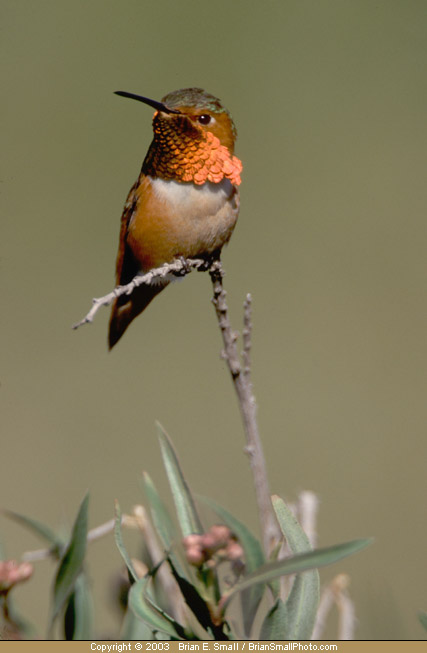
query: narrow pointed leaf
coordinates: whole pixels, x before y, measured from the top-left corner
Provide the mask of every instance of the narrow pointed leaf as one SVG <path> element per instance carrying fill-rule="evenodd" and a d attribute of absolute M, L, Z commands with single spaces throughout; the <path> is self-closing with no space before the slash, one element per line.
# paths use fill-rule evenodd
<path fill-rule="evenodd" d="M 272 500 L 273 506 L 282 532 L 286 539 L 290 549 L 294 554 L 306 552 L 312 550 L 310 543 L 306 534 L 303 530 L 290 509 L 286 505 L 284 501 L 277 495 L 273 495 Z"/>
<path fill-rule="evenodd" d="M 143 620 L 149 626 L 154 629 L 165 633 L 175 639 L 183 638 L 184 633 L 184 629 L 160 608 L 154 602 L 148 593 L 148 584 L 151 578 L 148 576 L 140 579 L 132 585 L 129 594 L 129 606 L 137 617 Z"/>
<path fill-rule="evenodd" d="M 52 548 L 52 552 L 58 555 L 64 543 L 60 537 L 46 525 L 36 520 L 6 509 L 3 514 L 20 523 L 30 529 L 49 544 Z"/>
<path fill-rule="evenodd" d="M 132 610 L 128 609 L 125 614 L 120 634 L 120 639 L 125 640 L 154 640 L 154 635 L 153 628 L 152 628 L 134 614 Z"/>
<path fill-rule="evenodd" d="M 168 561 L 173 575 L 178 584 L 185 601 L 199 622 L 205 630 L 215 630 L 215 627 L 212 621 L 208 606 L 207 605 L 197 590 L 195 586 L 188 582 L 185 578 L 181 577 L 174 565 L 172 560 L 168 557 Z"/>
<path fill-rule="evenodd" d="M 54 584 L 53 606 L 51 624 L 63 607 L 74 588 L 75 582 L 81 571 L 86 551 L 88 522 L 88 506 L 89 496 L 87 493 L 82 502 L 76 519 L 73 528 L 70 541 L 66 549 L 60 562 Z"/>
<path fill-rule="evenodd" d="M 245 559 L 246 573 L 251 573 L 260 567 L 265 563 L 265 557 L 260 543 L 243 523 L 225 509 L 210 498 L 198 496 L 198 499 L 210 507 L 230 529 L 235 534 L 243 548 L 245 553 Z M 265 589 L 263 585 L 259 583 L 242 592 L 242 610 L 245 634 L 249 636 L 254 619 Z"/>
<path fill-rule="evenodd" d="M 121 518 L 122 520 L 121 510 L 118 502 L 116 499 L 115 504 L 115 523 L 114 532 L 115 540 L 117 547 L 128 570 L 130 576 L 133 581 L 138 581 L 138 576 L 134 568 L 131 560 L 123 541 L 122 533 L 121 528 Z"/>
<path fill-rule="evenodd" d="M 92 633 L 93 609 L 91 593 L 87 577 L 84 573 L 80 573 L 75 582 L 74 590 L 69 598 L 67 607 L 64 617 L 64 628 L 66 640 L 76 640 L 78 641 L 91 639 Z"/>
<path fill-rule="evenodd" d="M 280 578 L 277 578 L 269 583 L 269 587 L 273 596 L 274 602 L 281 597 L 281 593 L 282 589 L 281 585 Z M 268 562 L 274 562 L 278 560 L 281 552 L 283 542 L 277 540 L 273 548 L 269 553 Z"/>
<path fill-rule="evenodd" d="M 310 552 L 296 555 L 286 559 L 265 564 L 255 572 L 246 577 L 231 588 L 227 593 L 223 595 L 223 606 L 226 606 L 233 595 L 257 583 L 264 582 L 268 582 L 282 575 L 288 575 L 331 564 L 363 549 L 371 543 L 373 539 L 359 539 L 325 548 L 314 550 Z"/>
<path fill-rule="evenodd" d="M 163 545 L 165 553 L 171 557 L 176 568 L 181 576 L 185 577 L 188 581 L 189 574 L 185 572 L 184 566 L 176 554 L 177 544 L 181 537 L 181 533 L 178 532 L 170 516 L 168 511 L 157 490 L 152 480 L 147 472 L 143 472 L 143 478 L 144 488 L 150 507 L 150 512 L 153 523 Z M 171 551 L 174 547 L 174 552 Z"/>
<path fill-rule="evenodd" d="M 284 634 L 287 620 L 287 612 L 285 604 L 279 597 L 273 606 L 266 616 L 263 622 L 259 636 L 260 640 L 270 641 L 285 640 Z"/>
<path fill-rule="evenodd" d="M 296 640 L 308 640 L 311 636 L 314 626 L 319 602 L 320 588 L 319 574 L 316 568 L 302 574 L 298 574 L 295 579 L 290 593 L 282 610 L 280 603 L 277 610 L 271 616 L 271 621 L 279 620 L 272 626 L 279 636 L 280 625 L 283 630 L 279 639 Z M 293 554 L 300 554 L 313 550 L 307 536 L 292 513 L 281 498 L 273 495 L 273 506 L 281 529 Z"/>
<path fill-rule="evenodd" d="M 174 541 L 179 538 L 174 525 L 166 507 L 159 494 L 151 478 L 147 472 L 143 472 L 143 480 L 145 492 L 150 505 L 150 510 L 154 525 L 165 549 L 165 550 L 169 551 Z"/>
<path fill-rule="evenodd" d="M 183 536 L 185 537 L 191 534 L 201 534 L 203 530 L 190 490 L 184 477 L 177 457 L 171 442 L 161 425 L 157 423 L 158 435 L 160 443 L 163 460 L 171 489 L 176 508 L 178 519 Z"/>

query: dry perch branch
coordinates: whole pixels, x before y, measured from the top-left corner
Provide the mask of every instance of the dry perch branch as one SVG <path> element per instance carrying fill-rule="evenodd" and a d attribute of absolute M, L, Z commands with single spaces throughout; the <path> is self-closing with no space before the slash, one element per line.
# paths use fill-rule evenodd
<path fill-rule="evenodd" d="M 282 536 L 275 517 L 271 502 L 267 476 L 266 465 L 261 443 L 256 416 L 256 404 L 252 389 L 250 356 L 252 324 L 251 319 L 251 295 L 247 295 L 244 305 L 243 350 L 240 357 L 236 343 L 238 335 L 231 327 L 223 282 L 224 273 L 221 262 L 217 260 L 209 263 L 202 259 L 181 259 L 152 270 L 143 275 L 138 275 L 127 285 L 119 286 L 105 296 L 93 299 L 93 306 L 84 318 L 72 327 L 76 329 L 86 323 L 91 323 L 100 307 L 110 305 L 115 298 L 125 294 L 129 295 L 137 287 L 143 284 L 151 284 L 153 279 L 172 275 L 184 276 L 193 270 L 209 271 L 213 286 L 213 301 L 224 345 L 224 349 L 222 355 L 228 366 L 237 395 L 246 437 L 246 451 L 249 456 L 254 482 L 264 549 L 267 555 Z"/>
<path fill-rule="evenodd" d="M 125 285 L 119 286 L 109 293 L 101 297 L 92 299 L 93 306 L 82 320 L 73 325 L 72 329 L 76 329 L 85 324 L 91 323 L 101 306 L 106 306 L 111 305 L 116 298 L 124 294 L 130 295 L 136 287 L 144 284 L 150 285 L 155 278 L 163 278 L 169 275 L 184 276 L 194 269 L 199 270 L 203 269 L 206 270 L 206 261 L 202 259 L 188 259 L 180 258 L 171 263 L 165 264 L 159 268 L 155 268 L 144 274 L 139 274 L 134 277 L 131 282 Z"/>
<path fill-rule="evenodd" d="M 256 415 L 256 404 L 252 389 L 250 362 L 251 334 L 252 330 L 251 313 L 251 295 L 247 295 L 244 305 L 244 318 L 242 364 L 239 355 L 236 343 L 238 335 L 232 329 L 229 317 L 225 291 L 223 285 L 224 272 L 221 264 L 218 260 L 210 266 L 209 271 L 213 286 L 213 302 L 222 336 L 224 345 L 223 357 L 227 363 L 237 395 L 246 437 L 246 451 L 249 456 L 253 475 L 263 543 L 265 552 L 268 555 L 282 536 L 273 511 L 270 495 L 266 465 L 260 438 Z"/>

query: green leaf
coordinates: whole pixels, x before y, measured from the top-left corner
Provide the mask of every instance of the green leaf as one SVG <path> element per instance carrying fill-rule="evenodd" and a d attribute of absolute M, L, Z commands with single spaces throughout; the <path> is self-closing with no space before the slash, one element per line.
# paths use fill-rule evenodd
<path fill-rule="evenodd" d="M 158 630 L 167 634 L 174 639 L 184 638 L 184 631 L 183 627 L 161 609 L 153 600 L 149 595 L 148 588 L 148 584 L 151 580 L 151 576 L 145 576 L 133 584 L 129 593 L 129 606 L 137 617 L 141 619 L 154 630 Z"/>
<path fill-rule="evenodd" d="M 165 550 L 165 554 L 170 556 L 179 574 L 188 580 L 189 574 L 185 571 L 185 567 L 178 557 L 177 550 L 177 546 L 180 542 L 181 534 L 177 530 L 169 515 L 168 511 L 157 490 L 152 480 L 147 472 L 143 472 L 143 478 L 144 488 L 150 507 L 150 512 L 155 529 L 159 536 Z M 174 546 L 174 552 L 171 551 Z"/>
<path fill-rule="evenodd" d="M 203 628 L 209 632 L 214 633 L 216 628 L 212 621 L 210 612 L 208 606 L 199 593 L 194 585 L 190 583 L 187 579 L 181 577 L 174 565 L 172 560 L 168 557 L 168 561 L 173 575 L 178 585 L 186 603 L 189 607 Z"/>
<path fill-rule="evenodd" d="M 121 529 L 121 518 L 122 520 L 121 510 L 118 502 L 116 499 L 115 504 L 115 523 L 114 532 L 115 540 L 117 547 L 128 570 L 132 582 L 138 581 L 138 576 L 134 568 L 131 560 L 123 541 Z"/>
<path fill-rule="evenodd" d="M 237 537 L 245 552 L 245 559 L 246 573 L 251 573 L 260 567 L 265 563 L 265 557 L 261 546 L 259 542 L 244 524 L 212 499 L 206 497 L 198 496 L 198 499 L 207 505 L 215 512 Z M 254 619 L 264 592 L 264 585 L 257 584 L 242 593 L 242 610 L 245 634 L 249 636 Z"/>
<path fill-rule="evenodd" d="M 49 544 L 51 545 L 53 554 L 59 557 L 60 552 L 64 544 L 63 540 L 53 531 L 47 526 L 36 520 L 9 510 L 4 510 L 4 514 L 10 518 L 20 523 L 34 532 Z"/>
<path fill-rule="evenodd" d="M 426 631 L 427 631 L 427 613 L 423 611 L 419 611 L 418 615 L 419 621 Z"/>
<path fill-rule="evenodd" d="M 268 563 L 264 565 L 255 572 L 247 576 L 241 581 L 237 583 L 227 592 L 223 595 L 222 602 L 224 607 L 228 604 L 231 598 L 237 593 L 257 583 L 266 583 L 282 575 L 288 575 L 331 564 L 363 549 L 371 543 L 373 539 L 357 539 L 349 542 L 296 555 L 286 559 Z"/>
<path fill-rule="evenodd" d="M 120 633 L 120 639 L 125 640 L 154 640 L 154 633 L 152 628 L 151 628 L 139 618 L 136 617 L 132 610 L 128 609 L 125 615 Z"/>
<path fill-rule="evenodd" d="M 159 494 L 151 478 L 147 472 L 143 472 L 143 480 L 145 492 L 149 503 L 153 523 L 166 551 L 170 550 L 175 539 L 178 539 L 178 534 L 166 507 Z"/>
<path fill-rule="evenodd" d="M 160 443 L 163 460 L 171 489 L 177 512 L 178 519 L 183 536 L 185 537 L 191 534 L 200 534 L 204 531 L 197 513 L 192 495 L 181 470 L 175 451 L 169 438 L 164 430 L 159 423 L 157 423 L 158 435 Z"/>
<path fill-rule="evenodd" d="M 80 573 L 75 582 L 74 590 L 69 598 L 64 617 L 64 630 L 66 640 L 89 640 L 92 634 L 93 606 L 88 580 L 85 573 Z"/>
<path fill-rule="evenodd" d="M 320 588 L 319 572 L 315 569 L 297 575 L 283 610 L 279 603 L 277 610 L 270 617 L 270 621 L 279 620 L 277 624 L 273 624 L 273 628 L 277 634 L 277 639 L 296 640 L 306 640 L 310 639 L 314 626 L 319 602 Z M 293 554 L 300 554 L 313 550 L 305 533 L 292 513 L 281 498 L 275 495 L 272 499 L 274 509 L 281 529 Z M 279 638 L 280 624 L 283 630 Z"/>
<path fill-rule="evenodd" d="M 73 528 L 70 541 L 60 561 L 54 584 L 53 606 L 51 624 L 62 609 L 64 605 L 74 588 L 75 582 L 81 571 L 86 551 L 87 539 L 88 507 L 89 496 L 87 493 L 82 502 L 75 522 Z"/>
<path fill-rule="evenodd" d="M 275 601 L 281 597 L 281 593 L 282 589 L 280 579 L 281 578 L 277 578 L 269 583 L 269 587 L 271 591 L 274 601 Z M 272 549 L 269 554 L 268 562 L 273 562 L 278 560 L 280 555 L 283 543 L 282 541 L 276 541 Z"/>
<path fill-rule="evenodd" d="M 307 536 L 291 511 L 280 497 L 276 495 L 273 495 L 272 500 L 273 506 L 282 532 L 286 539 L 290 549 L 295 554 L 313 550 Z"/>
<path fill-rule="evenodd" d="M 287 610 L 284 602 L 279 597 L 273 606 L 266 616 L 263 622 L 259 636 L 259 640 L 271 641 L 283 640 L 285 639 L 284 635 L 287 618 Z"/>

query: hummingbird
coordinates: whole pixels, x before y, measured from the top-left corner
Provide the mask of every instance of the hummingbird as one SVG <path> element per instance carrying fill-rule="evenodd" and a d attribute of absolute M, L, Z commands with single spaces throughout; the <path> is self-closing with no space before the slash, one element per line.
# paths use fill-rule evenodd
<path fill-rule="evenodd" d="M 122 213 L 116 269 L 116 285 L 128 284 L 135 276 L 180 258 L 219 259 L 222 247 L 229 241 L 238 217 L 241 162 L 234 154 L 234 146 L 237 134 L 231 115 L 218 98 L 199 88 L 185 88 L 167 94 L 160 102 L 132 93 L 117 91 L 117 95 L 137 100 L 154 108 L 153 127 L 154 136 L 145 158 L 138 178 L 129 193 Z M 123 295 L 115 299 L 111 312 L 108 341 L 110 350 L 119 340 L 129 325 L 172 280 L 172 276 L 151 284 L 138 286 L 130 295 Z"/>

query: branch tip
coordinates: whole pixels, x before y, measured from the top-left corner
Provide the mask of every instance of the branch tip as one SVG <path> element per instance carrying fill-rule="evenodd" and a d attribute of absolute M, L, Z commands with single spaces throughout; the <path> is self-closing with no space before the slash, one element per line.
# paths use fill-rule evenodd
<path fill-rule="evenodd" d="M 144 284 L 150 285 L 155 278 L 163 278 L 171 274 L 175 276 L 185 276 L 193 270 L 202 270 L 206 263 L 205 259 L 186 259 L 182 257 L 170 263 L 166 263 L 158 268 L 154 268 L 144 274 L 138 274 L 127 284 L 117 286 L 109 293 L 101 297 L 92 299 L 92 307 L 85 317 L 80 321 L 72 326 L 73 331 L 87 323 L 92 323 L 95 316 L 101 306 L 107 306 L 112 304 L 114 300 L 124 294 L 130 295 L 136 287 Z"/>

